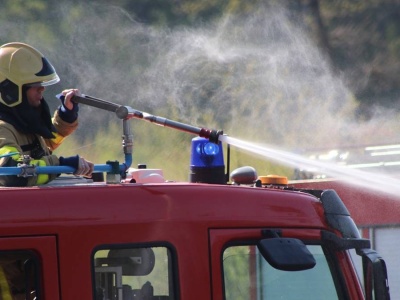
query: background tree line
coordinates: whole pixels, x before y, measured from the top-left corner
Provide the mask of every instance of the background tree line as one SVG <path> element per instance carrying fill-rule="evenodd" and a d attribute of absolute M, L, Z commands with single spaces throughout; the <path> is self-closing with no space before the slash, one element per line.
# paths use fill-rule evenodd
<path fill-rule="evenodd" d="M 117 0 L 111 1 L 99 0 L 94 3 L 119 7 L 137 21 L 142 23 L 160 27 L 198 26 L 221 17 L 226 12 L 237 14 L 251 13 L 264 3 L 282 2 L 283 6 L 287 7 L 292 17 L 301 20 L 302 25 L 313 34 L 316 42 L 331 60 L 332 66 L 340 72 L 350 70 L 352 80 L 356 87 L 355 92 L 359 101 L 366 104 L 375 103 L 393 106 L 393 96 L 399 97 L 400 39 L 400 2 L 396 0 L 340 1 L 316 0 L 303 0 L 269 1 L 253 0 L 249 1 L 227 0 L 208 0 L 202 1 L 186 0 L 182 1 L 144 0 L 131 1 L 127 0 Z M 2 42 L 6 42 L 13 36 L 20 36 L 21 22 L 30 23 L 32 30 L 39 30 L 44 35 L 55 38 L 67 34 L 68 30 L 55 20 L 48 22 L 48 18 L 43 17 L 57 12 L 62 2 L 70 2 L 74 8 L 66 14 L 79 14 L 79 1 L 35 0 L 2 0 L 0 16 L 3 21 L 1 38 Z M 24 35 L 29 36 L 31 32 L 27 31 Z M 6 27 L 4 27 L 4 21 L 8 21 Z"/>

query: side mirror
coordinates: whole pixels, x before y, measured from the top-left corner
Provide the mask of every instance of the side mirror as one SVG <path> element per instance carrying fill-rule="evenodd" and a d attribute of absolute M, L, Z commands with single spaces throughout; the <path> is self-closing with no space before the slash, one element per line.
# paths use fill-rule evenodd
<path fill-rule="evenodd" d="M 258 249 L 262 255 L 267 261 L 271 266 L 279 270 L 288 271 L 298 271 L 307 270 L 312 268 L 316 265 L 316 261 L 304 243 L 300 240 L 292 238 L 269 238 L 260 240 L 257 245 Z"/>
<path fill-rule="evenodd" d="M 375 251 L 371 249 L 361 249 L 356 252 L 362 256 L 364 279 L 364 283 L 365 289 L 366 299 L 370 299 L 389 300 L 390 298 L 387 271 L 385 262 L 379 254 Z"/>

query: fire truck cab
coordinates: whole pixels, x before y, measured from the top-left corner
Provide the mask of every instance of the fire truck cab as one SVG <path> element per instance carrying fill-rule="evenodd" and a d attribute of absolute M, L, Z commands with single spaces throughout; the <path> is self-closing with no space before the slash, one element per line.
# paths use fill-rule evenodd
<path fill-rule="evenodd" d="M 72 186 L 63 184 L 38 187 L 1 189 L 0 232 L 1 291 L 2 299 L 85 299 L 103 300 L 158 299 L 374 299 L 389 299 L 385 264 L 381 257 L 370 248 L 369 240 L 361 239 L 354 223 L 343 203 L 333 190 L 299 190 L 292 188 L 259 183 L 255 186 L 241 185 L 216 185 L 193 183 L 136 183 L 117 184 L 95 183 L 79 183 Z M 357 276 L 349 250 L 353 249 L 362 257 L 364 273 Z"/>
<path fill-rule="evenodd" d="M 125 169 L 125 165 L 112 162 L 96 167 L 101 171 L 107 170 L 106 181 L 88 181 L 71 176 L 60 177 L 48 185 L 30 187 L 0 187 L 0 299 L 74 300 L 78 299 L 111 300 L 212 299 L 216 300 L 315 299 L 390 299 L 385 261 L 370 246 L 370 240 L 362 238 L 345 205 L 334 190 L 299 188 L 289 184 L 284 178 L 273 176 L 257 176 L 252 167 L 242 167 L 231 172 L 231 184 L 226 180 L 218 133 L 148 115 L 126 107 L 108 105 L 107 109 L 114 111 L 124 120 L 124 151 L 129 161 L 131 138 L 125 122 L 132 115 L 152 122 L 166 124 L 199 134 L 200 138 L 193 139 L 190 183 L 170 182 L 164 179 L 161 170 L 143 169 Z M 8 167 L 0 168 L 0 175 L 33 176 L 39 172 L 50 172 L 44 168 L 27 164 L 18 168 Z M 362 263 L 362 272 L 358 275 L 353 260 L 356 255 Z M 121 181 L 120 174 L 127 175 Z"/>

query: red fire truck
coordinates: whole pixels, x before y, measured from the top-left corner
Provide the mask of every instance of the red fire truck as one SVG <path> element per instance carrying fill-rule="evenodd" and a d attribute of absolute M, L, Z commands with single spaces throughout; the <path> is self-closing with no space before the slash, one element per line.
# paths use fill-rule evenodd
<path fill-rule="evenodd" d="M 285 178 L 277 176 L 258 176 L 252 167 L 242 167 L 231 172 L 230 180 L 226 179 L 222 145 L 219 139 L 221 132 L 196 128 L 124 107 L 106 106 L 124 120 L 124 151 L 128 158 L 131 150 L 131 139 L 126 120 L 135 117 L 201 135 L 193 140 L 189 183 L 169 182 L 163 178 L 162 169 L 128 168 L 129 163 L 111 162 L 95 167 L 98 173 L 106 173 L 106 181 L 85 180 L 69 176 L 61 176 L 50 184 L 34 187 L 0 189 L 0 299 L 71 299 L 116 300 L 147 299 L 250 299 L 390 299 L 385 261 L 371 247 L 370 241 L 360 236 L 359 231 L 342 200 L 334 190 L 301 188 L 288 184 Z M 70 170 L 51 170 L 26 164 L 15 168 L 1 168 L 0 175 L 33 176 L 41 172 L 57 172 Z M 362 259 L 362 274 L 357 274 L 350 251 Z M 81 102 L 94 100 L 83 96 Z M 95 99 L 104 109 L 104 103 Z"/>

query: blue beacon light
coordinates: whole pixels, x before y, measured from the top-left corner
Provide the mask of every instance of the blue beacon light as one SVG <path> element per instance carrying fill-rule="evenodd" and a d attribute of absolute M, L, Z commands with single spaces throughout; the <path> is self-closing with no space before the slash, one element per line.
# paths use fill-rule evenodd
<path fill-rule="evenodd" d="M 224 161 L 222 144 L 219 140 L 218 144 L 209 141 L 207 138 L 197 137 L 192 139 L 191 157 L 190 176 L 190 182 L 195 182 L 217 184 L 226 184 L 225 168 Z"/>

